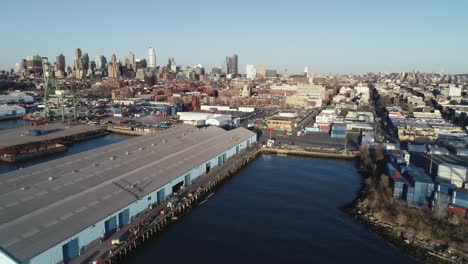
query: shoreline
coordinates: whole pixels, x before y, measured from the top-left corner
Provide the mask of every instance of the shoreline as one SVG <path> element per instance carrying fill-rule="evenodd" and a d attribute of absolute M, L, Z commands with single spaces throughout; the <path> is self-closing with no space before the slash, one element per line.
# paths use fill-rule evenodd
<path fill-rule="evenodd" d="M 440 264 L 464 263 L 467 259 L 462 255 L 465 253 L 444 247 L 441 243 L 430 240 L 425 240 L 410 232 L 403 227 L 398 226 L 398 224 L 381 221 L 374 217 L 371 212 L 367 212 L 363 201 L 368 195 L 367 184 L 363 175 L 359 172 L 361 176 L 361 188 L 357 191 L 356 198 L 352 201 L 340 207 L 340 209 L 351 217 L 356 221 L 365 226 L 365 228 L 380 236 L 384 241 L 392 246 L 396 247 L 409 257 L 410 257 L 421 263 Z"/>
<path fill-rule="evenodd" d="M 443 245 L 433 241 L 428 242 L 408 232 L 405 228 L 401 227 L 394 223 L 388 223 L 379 220 L 370 213 L 368 213 L 362 202 L 368 195 L 368 188 L 365 177 L 355 163 L 356 168 L 361 178 L 361 188 L 357 191 L 356 196 L 353 201 L 338 208 L 350 216 L 356 221 L 365 226 L 365 228 L 371 231 L 382 238 L 388 244 L 399 249 L 404 254 L 418 262 L 433 264 L 445 264 L 462 263 L 467 260 L 463 256 L 463 252 L 453 251 L 448 249 L 444 249 Z M 300 156 L 308 157 L 352 160 L 358 157 L 349 155 L 303 151 L 280 149 L 269 149 L 261 148 L 260 154 Z M 441 248 L 438 251 L 434 248 Z"/>

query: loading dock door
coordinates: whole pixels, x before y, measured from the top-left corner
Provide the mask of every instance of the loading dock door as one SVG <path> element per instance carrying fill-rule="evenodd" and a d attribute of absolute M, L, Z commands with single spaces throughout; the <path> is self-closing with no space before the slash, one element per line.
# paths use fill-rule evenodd
<path fill-rule="evenodd" d="M 125 225 L 129 223 L 129 209 L 127 209 L 125 210 L 120 213 L 119 214 L 119 227 L 123 227 Z"/>
<path fill-rule="evenodd" d="M 239 154 L 239 146 L 236 146 L 236 155 Z"/>
<path fill-rule="evenodd" d="M 116 216 L 114 216 L 109 219 L 110 220 L 105 221 L 105 233 L 106 237 L 107 237 L 113 234 L 117 228 L 117 220 Z"/>
<path fill-rule="evenodd" d="M 206 173 L 209 173 L 211 168 L 211 165 L 209 161 L 207 164 L 206 162 Z"/>
<path fill-rule="evenodd" d="M 184 185 L 184 181 L 182 181 L 176 184 L 172 187 L 172 193 L 175 193 L 180 190 L 180 188 Z"/>
<path fill-rule="evenodd" d="M 190 173 L 186 175 L 185 176 L 185 185 L 186 187 L 190 185 L 191 183 L 191 175 Z"/>
<path fill-rule="evenodd" d="M 164 200 L 165 196 L 165 189 L 162 189 L 158 191 L 157 194 L 157 202 L 158 204 L 162 202 Z"/>
<path fill-rule="evenodd" d="M 75 238 L 66 244 L 62 246 L 63 257 L 63 261 L 64 263 L 68 263 L 71 259 L 79 255 L 79 247 L 78 238 Z"/>

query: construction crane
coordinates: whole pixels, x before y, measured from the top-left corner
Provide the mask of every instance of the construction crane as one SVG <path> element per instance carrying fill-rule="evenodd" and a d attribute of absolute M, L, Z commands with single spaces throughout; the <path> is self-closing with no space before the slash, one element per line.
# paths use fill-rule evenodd
<path fill-rule="evenodd" d="M 55 86 L 54 79 L 53 81 L 52 74 L 52 70 L 50 62 L 49 62 L 47 57 L 42 57 L 42 62 L 44 81 L 44 103 L 45 107 L 44 112 L 45 112 L 45 116 L 44 116 L 47 121 L 50 117 L 49 112 L 48 101 L 50 96 L 50 92 L 53 86 Z"/>
<path fill-rule="evenodd" d="M 73 116 L 75 120 L 77 118 L 76 105 L 76 93 L 75 89 L 72 89 L 71 94 L 63 90 L 58 90 L 56 81 L 52 73 L 52 67 L 47 57 L 42 57 L 42 61 L 44 81 L 44 91 L 45 119 L 49 121 L 50 117 L 49 101 L 53 97 L 57 98 L 58 107 L 60 110 L 63 122 L 65 122 L 65 111 L 64 107 L 65 103 L 65 99 L 71 99 L 73 108 Z"/>

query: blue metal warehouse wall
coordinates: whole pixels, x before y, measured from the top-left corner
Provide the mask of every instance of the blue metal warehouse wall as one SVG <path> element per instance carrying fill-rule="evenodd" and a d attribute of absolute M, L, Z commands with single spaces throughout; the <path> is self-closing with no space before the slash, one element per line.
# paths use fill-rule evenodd
<path fill-rule="evenodd" d="M 171 194 L 174 185 L 182 181 L 185 183 L 185 175 L 190 173 L 192 181 L 206 172 L 206 164 L 210 163 L 211 169 L 218 165 L 218 157 L 226 153 L 226 159 L 236 155 L 236 147 L 239 146 L 239 151 L 244 149 L 256 141 L 256 134 L 248 140 L 244 141 L 223 153 L 196 167 L 190 171 L 180 176 L 168 183 L 166 185 L 143 197 L 137 201 L 107 217 L 96 223 L 96 224 L 65 240 L 44 252 L 34 257 L 25 263 L 32 264 L 57 263 L 63 261 L 63 246 L 78 237 L 79 248 L 82 250 L 91 243 L 99 239 L 105 232 L 105 222 L 110 219 L 116 216 L 118 224 L 118 214 L 129 208 L 130 221 L 139 213 L 148 208 L 151 204 L 155 204 L 157 201 L 157 192 L 164 189 L 165 198 Z"/>

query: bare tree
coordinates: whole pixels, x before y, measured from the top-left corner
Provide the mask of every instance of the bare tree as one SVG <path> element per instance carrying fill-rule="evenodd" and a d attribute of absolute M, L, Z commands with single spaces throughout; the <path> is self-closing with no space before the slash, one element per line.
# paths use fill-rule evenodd
<path fill-rule="evenodd" d="M 447 208 L 448 204 L 450 201 L 449 197 L 446 195 L 441 195 L 439 192 L 437 199 L 435 199 L 434 210 L 435 217 L 440 220 L 446 217 L 447 213 Z"/>

